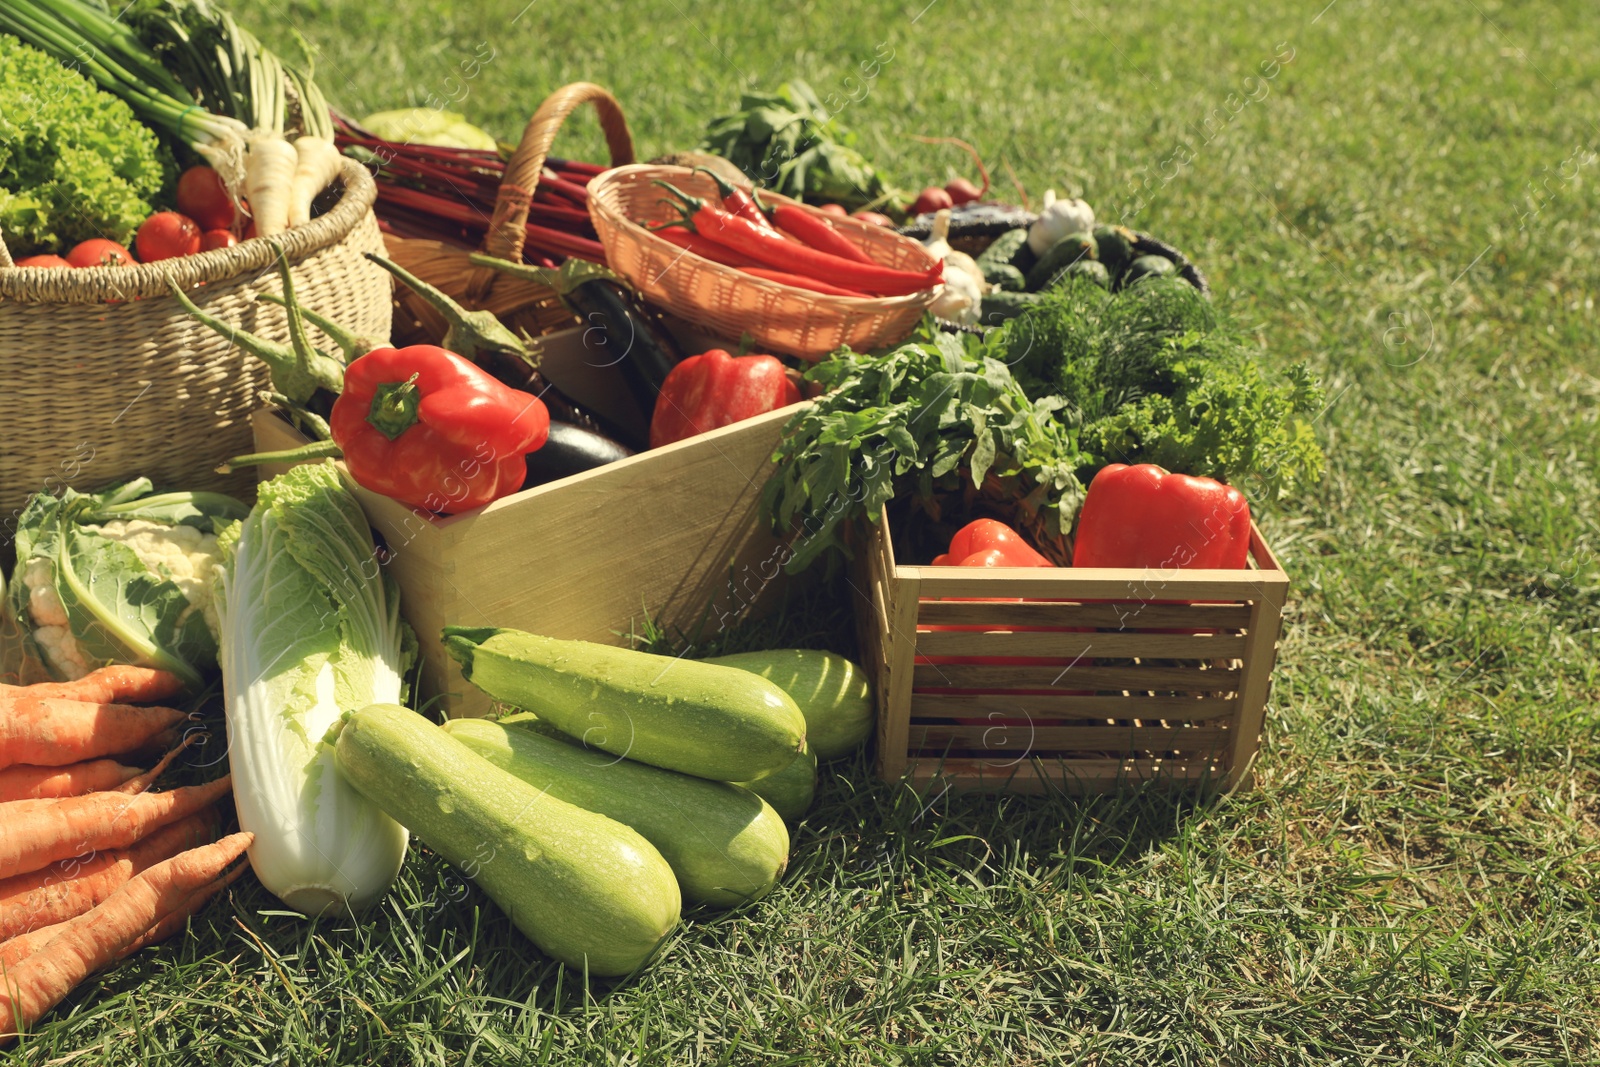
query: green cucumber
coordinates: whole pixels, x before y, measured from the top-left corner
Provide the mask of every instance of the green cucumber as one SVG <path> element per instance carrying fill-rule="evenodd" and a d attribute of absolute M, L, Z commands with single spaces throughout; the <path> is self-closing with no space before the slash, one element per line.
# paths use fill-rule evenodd
<path fill-rule="evenodd" d="M 1060 271 L 1046 286 L 1046 290 L 1054 290 L 1070 283 L 1075 279 L 1084 278 L 1103 289 L 1110 289 L 1110 276 L 1105 264 L 1094 260 L 1079 260 Z"/>
<path fill-rule="evenodd" d="M 806 721 L 806 745 L 822 761 L 848 755 L 860 748 L 872 732 L 875 713 L 870 683 L 863 669 L 844 657 L 831 652 L 809 649 L 776 649 L 712 657 L 702 661 L 748 670 L 774 683 L 792 698 Z"/>
<path fill-rule="evenodd" d="M 787 863 L 790 839 L 782 816 L 758 796 L 735 785 L 711 781 L 601 754 L 517 725 L 510 726 L 484 719 L 458 719 L 445 723 L 444 730 L 482 758 L 553 797 L 629 825 L 656 847 L 671 867 L 686 900 L 731 907 L 761 897 L 775 885 Z M 762 784 L 789 777 L 789 768 L 761 780 Z M 802 763 L 803 754 L 790 764 Z"/>
<path fill-rule="evenodd" d="M 799 752 L 806 733 L 805 719 L 793 700 L 772 682 L 736 668 L 579 641 L 558 640 L 509 629 L 445 627 L 445 649 L 462 665 L 463 676 L 494 699 L 528 711 L 589 746 L 659 767 L 720 781 L 751 781 L 783 769 Z"/>
<path fill-rule="evenodd" d="M 1132 260 L 1119 280 L 1121 286 L 1125 288 L 1145 278 L 1174 275 L 1177 269 L 1173 261 L 1162 256 L 1153 254 L 1140 256 Z"/>
<path fill-rule="evenodd" d="M 1016 317 L 1041 300 L 1041 294 L 1021 292 L 992 291 L 982 298 L 979 324 L 983 326 L 996 326 Z"/>
<path fill-rule="evenodd" d="M 1101 224 L 1095 227 L 1093 233 L 1099 252 L 1098 258 L 1104 263 L 1115 281 L 1135 257 L 1134 249 L 1138 239 L 1136 234 L 1126 227 Z"/>
<path fill-rule="evenodd" d="M 1052 245 L 1026 273 L 1026 290 L 1035 292 L 1041 290 L 1062 270 L 1084 259 L 1097 259 L 1099 254 L 1095 238 L 1085 231 L 1066 235 Z"/>
<path fill-rule="evenodd" d="M 786 823 L 798 823 L 810 808 L 814 798 L 817 776 L 818 758 L 806 748 L 783 770 L 754 782 L 736 783 L 764 800 Z"/>
<path fill-rule="evenodd" d="M 1009 264 L 993 264 L 983 267 L 983 274 L 986 281 L 1001 290 L 1018 292 L 1026 290 L 1026 284 L 1025 277 L 1022 272 Z"/>
<path fill-rule="evenodd" d="M 621 823 L 550 796 L 481 758 L 440 727 L 399 705 L 375 704 L 348 715 L 339 727 L 334 766 L 349 784 L 479 884 L 523 933 L 549 957 L 596 975 L 627 975 L 648 960 L 679 920 L 682 896 L 670 866 L 644 837 Z"/>
<path fill-rule="evenodd" d="M 990 267 L 1007 266 L 1015 266 L 1013 259 L 1020 248 L 1026 247 L 1027 227 L 1018 227 L 998 235 L 974 260 L 987 277 Z"/>

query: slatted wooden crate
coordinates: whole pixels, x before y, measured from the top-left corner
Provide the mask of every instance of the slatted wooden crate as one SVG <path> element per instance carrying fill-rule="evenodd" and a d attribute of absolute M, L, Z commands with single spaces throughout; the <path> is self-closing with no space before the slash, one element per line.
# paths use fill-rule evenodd
<path fill-rule="evenodd" d="M 784 554 L 759 513 L 759 499 L 782 428 L 796 409 L 788 408 L 529 489 L 459 516 L 435 517 L 366 489 L 356 492 L 369 520 L 388 546 L 386 567 L 401 588 L 402 611 L 417 633 L 423 661 L 422 697 L 439 699 L 452 717 L 487 713 L 489 699 L 465 681 L 442 645 L 440 629 L 447 624 L 506 626 L 567 639 L 623 644 L 647 616 L 670 631 L 702 636 L 775 602 Z M 542 369 L 568 396 L 622 422 L 630 417 L 625 396 L 590 364 L 578 329 L 541 337 Z M 305 440 L 273 411 L 260 411 L 253 418 L 257 451 L 287 449 Z M 283 469 L 269 466 L 260 472 L 267 477 Z"/>
<path fill-rule="evenodd" d="M 1242 571 L 928 567 L 898 565 L 886 518 L 869 526 L 853 571 L 862 659 L 875 676 L 878 708 L 877 770 L 886 781 L 908 776 L 919 788 L 935 783 L 961 789 L 1096 793 L 1149 781 L 1181 787 L 1249 788 L 1270 685 L 1288 579 L 1257 530 L 1252 528 L 1250 568 Z"/>

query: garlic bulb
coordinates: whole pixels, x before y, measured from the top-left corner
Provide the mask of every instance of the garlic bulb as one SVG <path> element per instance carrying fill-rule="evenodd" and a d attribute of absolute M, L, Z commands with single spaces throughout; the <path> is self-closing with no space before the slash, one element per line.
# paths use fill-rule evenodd
<path fill-rule="evenodd" d="M 1092 231 L 1095 221 L 1093 209 L 1082 199 L 1057 199 L 1053 189 L 1044 193 L 1044 205 L 1036 222 L 1030 227 L 1027 240 L 1029 248 L 1037 255 L 1042 255 L 1061 238 L 1073 233 Z"/>

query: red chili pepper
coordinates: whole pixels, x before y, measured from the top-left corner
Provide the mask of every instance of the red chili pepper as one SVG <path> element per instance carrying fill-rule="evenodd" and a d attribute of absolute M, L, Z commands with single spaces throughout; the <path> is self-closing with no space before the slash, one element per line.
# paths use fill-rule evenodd
<path fill-rule="evenodd" d="M 731 251 L 724 246 L 678 226 L 674 225 L 650 230 L 655 235 L 708 260 L 731 267 L 741 268 L 759 266 L 754 259 Z"/>
<path fill-rule="evenodd" d="M 867 264 L 876 263 L 864 251 L 835 229 L 827 220 L 800 207 L 788 204 L 775 204 L 765 210 L 770 212 L 777 227 L 812 248 L 856 262 Z"/>
<path fill-rule="evenodd" d="M 800 395 L 781 362 L 771 355 L 752 355 L 736 358 L 720 348 L 684 359 L 669 373 L 658 396 L 650 428 L 650 447 L 655 448 L 799 402 Z"/>
<path fill-rule="evenodd" d="M 860 299 L 867 298 L 867 294 L 833 285 L 818 280 L 758 266 L 740 266 L 741 271 L 770 281 L 827 295 L 851 297 Z"/>
<path fill-rule="evenodd" d="M 768 230 L 774 228 L 751 195 L 728 181 L 720 175 L 706 167 L 695 167 L 694 171 L 703 173 L 715 183 L 723 202 L 723 206 L 730 214 L 747 219 L 761 228 Z"/>
<path fill-rule="evenodd" d="M 549 434 L 549 412 L 537 397 L 509 388 L 458 355 L 438 347 L 422 345 L 399 349 L 380 347 L 360 357 L 346 368 L 343 392 L 333 406 L 329 421 L 332 439 L 342 449 L 351 474 L 360 485 L 415 507 L 446 514 L 463 512 L 519 490 L 526 476 L 525 455 L 542 447 Z"/>
<path fill-rule="evenodd" d="M 1243 569 L 1247 563 L 1251 526 L 1248 503 L 1238 490 L 1210 479 L 1170 473 L 1155 464 L 1112 464 L 1099 471 L 1092 481 L 1080 513 L 1074 546 L 1074 567 Z"/>
<path fill-rule="evenodd" d="M 774 231 L 763 230 L 748 220 L 730 214 L 658 181 L 682 201 L 683 221 L 701 235 L 777 270 L 798 274 L 879 296 L 905 295 L 926 290 L 940 283 L 943 277 L 943 262 L 939 261 L 923 272 L 903 271 L 876 264 L 859 263 L 791 241 Z"/>

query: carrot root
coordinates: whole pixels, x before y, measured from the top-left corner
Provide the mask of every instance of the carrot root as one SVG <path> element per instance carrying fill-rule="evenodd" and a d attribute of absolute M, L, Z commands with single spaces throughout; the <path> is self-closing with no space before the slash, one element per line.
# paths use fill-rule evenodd
<path fill-rule="evenodd" d="M 21 764 L 40 766 L 61 766 L 134 750 L 156 735 L 189 717 L 183 711 L 166 707 L 147 707 L 34 696 L 25 691 L 20 694 L 0 695 L 0 768 Z"/>
<path fill-rule="evenodd" d="M 142 793 L 168 768 L 174 759 L 196 741 L 205 739 L 205 733 L 198 734 L 185 734 L 180 743 L 167 752 L 152 769 L 125 783 L 114 791 L 130 795 Z"/>
<path fill-rule="evenodd" d="M 112 791 L 140 775 L 141 768 L 121 764 L 112 759 L 99 759 L 58 767 L 19 765 L 0 770 L 0 803 L 29 799 L 44 799 L 76 796 L 91 792 Z"/>
<path fill-rule="evenodd" d="M 155 703 L 173 698 L 183 692 L 183 684 L 177 676 L 159 669 L 128 665 L 113 665 L 100 668 L 74 681 L 61 683 L 48 682 L 25 686 L 0 686 L 0 695 L 14 696 L 24 692 L 39 698 L 69 699 L 93 703 Z"/>
<path fill-rule="evenodd" d="M 100 852 L 90 857 L 65 860 L 46 868 L 0 881 L 0 941 L 22 935 L 29 930 L 66 921 L 92 908 L 141 871 L 184 851 L 213 842 L 218 827 L 215 812 L 209 808 L 162 827 L 127 849 Z"/>
<path fill-rule="evenodd" d="M 65 924 L 58 934 L 0 977 L 0 1043 L 8 1040 L 37 1021 L 91 973 L 117 959 L 200 890 L 221 879 L 225 871 L 251 844 L 254 835 L 242 831 L 209 845 L 180 854 L 141 873 L 93 909 Z"/>
<path fill-rule="evenodd" d="M 0 825 L 7 829 L 0 837 L 0 879 L 38 870 L 58 861 L 100 850 L 125 848 L 159 828 L 203 809 L 231 791 L 231 775 L 205 784 L 131 796 L 119 793 L 98 793 L 48 802 L 22 801 L 0 806 Z"/>

